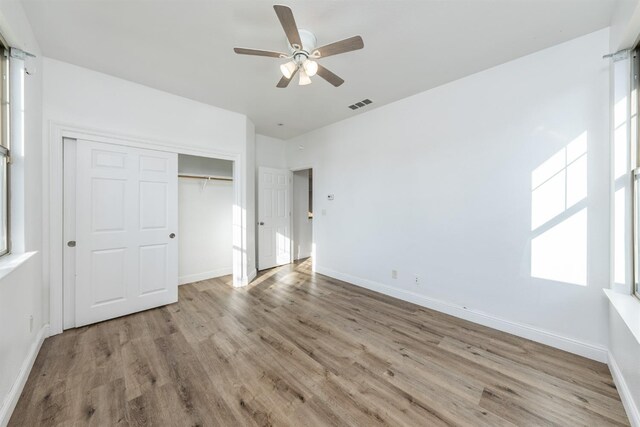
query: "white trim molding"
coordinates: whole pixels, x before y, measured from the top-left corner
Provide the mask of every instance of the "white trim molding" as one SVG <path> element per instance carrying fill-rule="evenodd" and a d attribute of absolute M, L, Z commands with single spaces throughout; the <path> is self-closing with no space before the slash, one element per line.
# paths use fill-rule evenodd
<path fill-rule="evenodd" d="M 44 341 L 49 335 L 49 324 L 42 326 L 30 348 L 28 353 L 20 369 L 19 373 L 3 403 L 0 409 L 0 427 L 7 426 L 20 397 L 41 347 Z"/>
<path fill-rule="evenodd" d="M 224 267 L 213 270 L 200 273 L 181 276 L 178 278 L 179 282 L 179 285 L 182 285 L 196 282 L 210 279 L 232 274 L 232 267 Z"/>
<path fill-rule="evenodd" d="M 615 384 L 632 427 L 640 427 L 640 410 L 636 405 L 630 390 L 618 365 L 612 353 L 609 351 L 608 358 L 608 364 Z"/>
<path fill-rule="evenodd" d="M 630 294 L 617 292 L 611 289 L 602 289 L 610 302 L 610 307 L 614 309 L 622 319 L 639 345 L 640 343 L 640 302 L 636 296 Z"/>
<path fill-rule="evenodd" d="M 257 269 L 255 269 L 250 272 L 249 273 L 246 279 L 244 279 L 241 285 L 242 286 L 246 286 L 257 277 Z"/>
<path fill-rule="evenodd" d="M 333 270 L 322 266 L 317 266 L 316 271 L 321 274 L 377 292 L 427 308 L 521 337 L 604 363 L 608 360 L 608 351 L 606 347 L 590 343 L 583 342 L 575 339 L 528 325 L 501 318 L 493 315 L 445 301 L 440 300 L 408 291 L 391 287 L 380 283 L 342 273 Z"/>

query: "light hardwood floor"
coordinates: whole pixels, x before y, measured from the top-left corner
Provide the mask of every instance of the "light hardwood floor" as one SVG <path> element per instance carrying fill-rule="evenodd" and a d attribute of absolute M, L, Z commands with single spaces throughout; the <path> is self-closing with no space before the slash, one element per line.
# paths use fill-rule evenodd
<path fill-rule="evenodd" d="M 74 330 L 46 339 L 11 420 L 12 426 L 93 425 L 206 425 L 284 425 L 301 426 L 324 425 L 474 425 L 591 425 L 628 425 L 628 421 L 606 365 L 362 289 L 318 274 L 311 275 L 309 261 L 264 272 L 250 287 L 235 290 L 223 282 L 229 278 L 204 281 L 180 287 L 179 303 Z"/>

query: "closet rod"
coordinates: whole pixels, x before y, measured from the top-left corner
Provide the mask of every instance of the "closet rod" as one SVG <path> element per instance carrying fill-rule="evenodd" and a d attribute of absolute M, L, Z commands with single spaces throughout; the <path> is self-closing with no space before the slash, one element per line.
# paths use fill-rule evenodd
<path fill-rule="evenodd" d="M 199 179 L 210 180 L 232 181 L 233 181 L 233 178 L 227 177 L 205 176 L 207 175 L 189 175 L 179 174 L 178 177 L 183 178 Z"/>

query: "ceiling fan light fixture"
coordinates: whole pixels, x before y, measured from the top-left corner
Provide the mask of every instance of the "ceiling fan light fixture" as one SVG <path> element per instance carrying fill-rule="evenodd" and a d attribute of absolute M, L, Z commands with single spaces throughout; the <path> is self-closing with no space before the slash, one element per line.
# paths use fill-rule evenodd
<path fill-rule="evenodd" d="M 292 76 L 297 67 L 297 65 L 294 61 L 290 61 L 280 66 L 280 69 L 282 73 L 285 78 L 290 79 Z"/>
<path fill-rule="evenodd" d="M 358 35 L 318 47 L 316 36 L 310 31 L 298 28 L 291 9 L 287 6 L 275 4 L 273 7 L 287 40 L 287 46 L 286 53 L 276 51 L 235 47 L 233 51 L 237 54 L 268 57 L 289 61 L 279 66 L 283 76 L 276 85 L 277 88 L 286 88 L 291 82 L 296 73 L 300 72 L 299 85 L 307 85 L 311 83 L 310 77 L 317 75 L 335 87 L 342 86 L 344 80 L 314 60 L 357 50 L 364 47 L 362 37 Z"/>
<path fill-rule="evenodd" d="M 301 69 L 299 73 L 300 77 L 299 78 L 299 85 L 302 86 L 307 85 L 312 83 L 311 79 L 309 77 L 305 71 L 304 69 Z"/>
<path fill-rule="evenodd" d="M 304 70 L 309 77 L 316 75 L 318 68 L 318 63 L 312 60 L 306 60 L 303 64 L 303 66 Z"/>

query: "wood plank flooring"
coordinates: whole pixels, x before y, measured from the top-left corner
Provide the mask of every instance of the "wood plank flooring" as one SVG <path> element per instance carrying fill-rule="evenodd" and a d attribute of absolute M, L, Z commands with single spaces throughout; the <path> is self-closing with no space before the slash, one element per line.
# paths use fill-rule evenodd
<path fill-rule="evenodd" d="M 230 278 L 214 279 L 180 287 L 180 301 L 176 304 L 69 331 L 45 341 L 9 425 L 14 426 L 99 425 L 243 426 L 390 425 L 414 426 L 449 425 L 497 426 L 518 425 L 629 425 L 607 365 L 374 293 L 312 272 L 308 261 L 263 272 L 249 288 L 233 289 L 226 282 Z"/>

